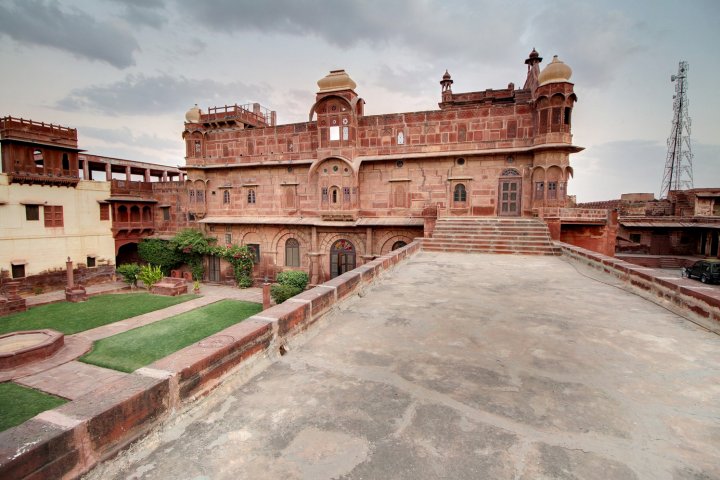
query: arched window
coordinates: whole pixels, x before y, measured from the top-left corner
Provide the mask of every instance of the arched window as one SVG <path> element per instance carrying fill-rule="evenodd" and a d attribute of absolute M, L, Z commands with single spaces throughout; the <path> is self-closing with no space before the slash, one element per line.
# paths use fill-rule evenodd
<path fill-rule="evenodd" d="M 223 203 L 226 204 L 230 204 L 230 191 L 228 190 L 224 190 L 223 195 Z"/>
<path fill-rule="evenodd" d="M 299 242 L 295 239 L 291 239 L 286 240 L 285 247 L 285 265 L 289 267 L 300 267 Z"/>
<path fill-rule="evenodd" d="M 465 202 L 467 196 L 466 189 L 464 185 L 465 184 L 458 184 L 455 186 L 454 193 L 454 201 L 457 202 Z"/>
<path fill-rule="evenodd" d="M 63 153 L 62 160 L 62 169 L 65 170 L 69 170 L 70 168 L 69 158 L 67 153 Z"/>
<path fill-rule="evenodd" d="M 402 145 L 405 143 L 404 138 L 404 132 L 400 131 L 397 135 L 397 143 L 398 145 Z"/>
<path fill-rule="evenodd" d="M 396 241 L 392 246 L 391 250 L 396 250 L 403 247 L 407 245 L 406 242 L 402 241 Z"/>
<path fill-rule="evenodd" d="M 337 187 L 333 187 L 331 190 L 331 202 L 334 204 L 338 203 L 338 189 Z"/>
<path fill-rule="evenodd" d="M 248 204 L 255 204 L 256 202 L 256 197 L 254 189 L 250 189 L 248 192 Z"/>

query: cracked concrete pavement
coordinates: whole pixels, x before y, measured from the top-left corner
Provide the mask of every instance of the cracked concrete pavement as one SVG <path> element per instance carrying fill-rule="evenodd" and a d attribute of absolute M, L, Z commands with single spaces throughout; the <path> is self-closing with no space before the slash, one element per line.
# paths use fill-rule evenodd
<path fill-rule="evenodd" d="M 210 395 L 90 473 L 85 478 L 188 479 L 280 478 L 291 479 L 665 479 L 680 480 L 720 478 L 720 338 L 651 302 L 613 286 L 586 277 L 583 272 L 612 284 L 617 280 L 554 257 L 425 253 L 415 255 L 339 308 L 291 345 L 289 353 L 249 379 L 237 374 Z"/>

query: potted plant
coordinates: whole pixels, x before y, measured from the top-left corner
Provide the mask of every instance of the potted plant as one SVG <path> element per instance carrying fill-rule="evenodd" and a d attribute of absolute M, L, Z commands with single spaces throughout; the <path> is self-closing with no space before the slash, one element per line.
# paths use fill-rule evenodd
<path fill-rule="evenodd" d="M 200 281 L 198 280 L 194 280 L 193 285 L 193 291 L 196 295 L 197 294 L 200 292 Z"/>

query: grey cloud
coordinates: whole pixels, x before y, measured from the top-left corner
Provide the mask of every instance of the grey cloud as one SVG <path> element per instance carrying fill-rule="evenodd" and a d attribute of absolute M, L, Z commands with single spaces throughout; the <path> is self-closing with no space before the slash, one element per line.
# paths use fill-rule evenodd
<path fill-rule="evenodd" d="M 569 188 L 569 194 L 577 193 L 579 202 L 598 201 L 616 199 L 623 193 L 651 192 L 658 196 L 663 177 L 667 148 L 664 142 L 644 140 L 629 140 L 610 142 L 593 146 L 585 151 L 571 157 L 571 162 L 575 169 L 575 177 Z M 717 187 L 720 179 L 720 145 L 711 144 L 693 143 L 694 157 L 694 187 Z"/>
<path fill-rule="evenodd" d="M 416 68 L 412 66 L 409 67 L 397 66 L 392 67 L 384 64 L 379 67 L 376 77 L 376 85 L 380 86 L 390 91 L 405 95 L 419 96 L 432 94 L 436 91 L 440 91 L 439 81 L 444 71 L 436 67 L 424 67 Z"/>
<path fill-rule="evenodd" d="M 180 138 L 174 140 L 165 138 L 161 138 L 156 135 L 138 134 L 133 133 L 129 128 L 125 127 L 118 129 L 108 129 L 86 126 L 81 126 L 77 128 L 81 136 L 87 136 L 110 144 L 128 146 L 157 149 L 170 149 L 177 148 L 181 143 Z"/>
<path fill-rule="evenodd" d="M 146 26 L 158 29 L 168 22 L 167 13 L 163 11 L 165 8 L 165 2 L 162 0 L 112 0 L 124 7 L 124 13 L 120 16 L 134 26 Z"/>
<path fill-rule="evenodd" d="M 419 56 L 444 57 L 456 57 L 471 61 L 500 59 L 507 52 L 506 47 L 518 41 L 515 31 L 521 31 L 526 17 L 517 14 L 526 2 L 517 2 L 513 9 L 499 3 L 468 0 L 452 2 L 405 0 L 386 1 L 382 0 L 369 0 L 358 2 L 319 0 L 280 0 L 269 2 L 250 0 L 223 0 L 200 2 L 193 0 L 178 0 L 181 14 L 213 31 L 236 32 L 249 31 L 319 37 L 328 43 L 343 48 L 366 44 L 377 47 L 396 45 L 409 48 Z"/>
<path fill-rule="evenodd" d="M 563 0 L 549 4 L 537 14 L 531 23 L 531 31 L 527 36 L 537 41 L 538 46 L 543 45 L 551 51 L 541 51 L 546 61 L 540 66 L 547 65 L 553 54 L 558 54 L 561 60 L 566 61 L 577 73 L 573 81 L 581 82 L 585 87 L 599 87 L 605 85 L 611 81 L 626 61 L 646 48 L 640 39 L 648 27 L 644 24 L 632 21 L 626 14 L 609 8 L 603 3 L 581 3 L 568 0 Z"/>
<path fill-rule="evenodd" d="M 251 99 L 264 99 L 267 92 L 264 87 L 244 84 L 240 82 L 222 83 L 212 80 L 200 80 L 163 74 L 158 76 L 128 75 L 124 80 L 104 85 L 95 85 L 75 90 L 55 104 L 57 109 L 69 111 L 81 111 L 86 110 L 100 112 L 111 116 L 124 115 L 153 115 L 172 112 L 183 112 L 194 103 L 211 106 L 236 102 L 244 103 Z"/>
<path fill-rule="evenodd" d="M 133 55 L 140 47 L 130 32 L 113 23 L 96 20 L 86 13 L 74 8 L 63 10 L 57 0 L 8 0 L 0 4 L 0 33 L 8 36 L 21 43 L 56 48 L 86 59 L 102 61 L 121 69 L 136 64 Z"/>

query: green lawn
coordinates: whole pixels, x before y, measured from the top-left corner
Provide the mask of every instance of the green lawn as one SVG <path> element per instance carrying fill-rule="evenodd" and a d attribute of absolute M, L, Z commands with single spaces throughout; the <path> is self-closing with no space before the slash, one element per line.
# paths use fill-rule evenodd
<path fill-rule="evenodd" d="M 64 399 L 40 392 L 36 390 L 18 385 L 10 382 L 0 383 L 0 432 L 18 425 L 33 417 L 39 413 L 56 407 L 65 403 Z"/>
<path fill-rule="evenodd" d="M 34 307 L 25 312 L 21 312 L 0 318 L 0 334 L 21 330 L 53 329 L 69 335 L 115 322 L 184 302 L 199 297 L 195 295 L 183 295 L 174 297 L 154 295 L 147 293 L 132 293 L 128 294 L 110 294 L 91 297 L 85 302 L 78 303 L 64 302 Z"/>
<path fill-rule="evenodd" d="M 230 300 L 224 300 L 213 304 L 109 337 L 100 340 L 94 343 L 92 351 L 80 358 L 83 362 L 130 373 L 136 370 L 243 320 L 261 311 L 261 304 Z"/>

